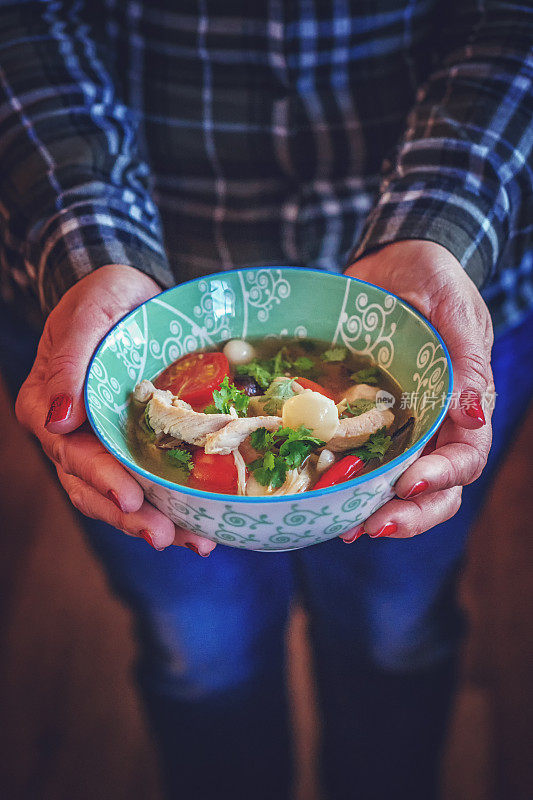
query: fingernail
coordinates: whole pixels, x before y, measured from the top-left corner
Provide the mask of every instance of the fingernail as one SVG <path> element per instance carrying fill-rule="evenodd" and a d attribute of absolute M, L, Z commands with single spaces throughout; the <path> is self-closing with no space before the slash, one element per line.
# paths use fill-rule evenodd
<path fill-rule="evenodd" d="M 480 426 L 485 425 L 486 421 L 484 413 L 482 408 L 480 395 L 478 391 L 474 389 L 464 389 L 460 396 L 460 403 L 463 413 L 470 418 L 478 422 Z"/>
<path fill-rule="evenodd" d="M 107 498 L 113 502 L 121 511 L 123 510 L 119 499 L 117 494 L 114 490 L 110 489 L 106 492 L 106 494 Z"/>
<path fill-rule="evenodd" d="M 57 395 L 53 398 L 45 420 L 45 428 L 52 422 L 57 422 L 64 421 L 70 414 L 72 407 L 72 396 L 66 393 L 62 393 Z"/>
<path fill-rule="evenodd" d="M 352 543 L 362 536 L 365 532 L 363 524 L 349 532 L 340 537 L 342 541 L 348 544 Z"/>
<path fill-rule="evenodd" d="M 194 552 L 198 555 L 205 558 L 209 556 L 211 552 L 205 554 L 200 552 L 199 548 L 194 544 L 190 542 L 185 542 L 185 546 Z"/>
<path fill-rule="evenodd" d="M 404 499 L 410 499 L 420 494 L 426 490 L 429 486 L 428 480 L 423 479 L 418 481 L 410 488 L 409 492 L 405 495 Z"/>
<path fill-rule="evenodd" d="M 369 538 L 377 538 L 390 536 L 396 532 L 398 528 L 396 523 L 392 522 L 388 522 L 390 523 L 385 524 L 382 528 L 375 533 L 374 534 L 368 533 Z"/>
<path fill-rule="evenodd" d="M 158 547 L 156 546 L 153 539 L 153 536 L 149 530 L 145 529 L 139 530 L 139 535 L 152 546 L 155 550 L 160 551 L 164 550 L 166 548 Z"/>

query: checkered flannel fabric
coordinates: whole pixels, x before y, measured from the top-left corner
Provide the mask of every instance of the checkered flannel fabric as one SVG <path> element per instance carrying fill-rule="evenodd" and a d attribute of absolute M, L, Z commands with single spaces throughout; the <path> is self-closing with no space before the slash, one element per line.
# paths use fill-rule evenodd
<path fill-rule="evenodd" d="M 131 264 L 150 274 L 163 286 L 222 269 L 261 264 L 302 265 L 337 271 L 373 248 L 399 239 L 431 239 L 450 249 L 484 293 L 497 326 L 513 325 L 533 303 L 533 7 L 530 0 L 179 0 L 44 0 L 36 2 L 0 0 L 0 255 L 4 273 L 15 284 L 32 288 L 48 311 L 72 284 L 96 267 L 110 262 Z"/>

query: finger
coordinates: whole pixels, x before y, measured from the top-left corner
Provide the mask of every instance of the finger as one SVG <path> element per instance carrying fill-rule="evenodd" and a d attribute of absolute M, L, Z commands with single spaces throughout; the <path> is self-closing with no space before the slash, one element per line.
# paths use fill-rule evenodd
<path fill-rule="evenodd" d="M 160 550 L 174 543 L 175 533 L 174 524 L 164 515 L 145 500 L 140 510 L 130 513 L 125 513 L 121 511 L 109 500 L 105 498 L 95 489 L 79 478 L 68 474 L 58 466 L 57 470 L 59 479 L 74 506 L 86 516 L 103 521 L 131 536 L 142 537 L 156 549 Z"/>
<path fill-rule="evenodd" d="M 364 531 L 372 538 L 412 538 L 449 519 L 459 510 L 461 503 L 462 487 L 454 487 L 442 491 L 438 491 L 409 501 L 394 499 L 388 502 L 368 518 L 364 524 Z"/>
<path fill-rule="evenodd" d="M 175 529 L 175 536 L 173 544 L 179 546 L 183 546 L 203 557 L 207 557 L 216 548 L 217 544 L 192 532 L 176 526 Z"/>
<path fill-rule="evenodd" d="M 404 499 L 410 499 L 423 494 L 458 486 L 463 486 L 471 483 L 479 477 L 486 463 L 491 445 L 491 429 L 488 425 L 479 430 L 474 431 L 461 428 L 448 418 L 440 432 L 436 448 L 432 453 L 424 455 L 412 464 L 397 481 L 395 488 L 397 496 Z"/>
<path fill-rule="evenodd" d="M 477 429 L 485 425 L 490 409 L 490 399 L 494 392 L 494 385 L 490 361 L 490 357 L 493 338 L 490 316 L 483 311 L 483 320 L 471 320 L 467 315 L 446 329 L 446 343 L 449 349 L 453 367 L 455 400 L 450 404 L 449 415 L 457 425 L 469 429 Z"/>
<path fill-rule="evenodd" d="M 102 278 L 102 288 L 98 293 L 92 292 L 89 299 L 73 306 L 71 300 L 65 295 L 48 320 L 49 354 L 44 392 L 47 409 L 45 424 L 51 433 L 65 433 L 73 430 L 83 423 L 86 417 L 83 395 L 83 388 L 87 369 L 94 350 L 113 325 L 140 302 L 157 293 L 159 289 L 152 281 L 139 284 L 138 272 L 128 267 L 118 269 L 114 266 L 111 273 L 113 279 L 105 283 L 105 267 L 100 268 L 99 273 Z M 131 281 L 132 273 L 136 273 L 136 282 Z"/>
<path fill-rule="evenodd" d="M 92 433 L 79 431 L 66 435 L 53 435 L 44 431 L 41 436 L 41 443 L 48 457 L 66 473 L 81 479 L 110 500 L 121 510 L 127 513 L 138 511 L 144 502 L 144 494 L 140 485 L 100 443 Z"/>
<path fill-rule="evenodd" d="M 39 438 L 44 430 L 44 423 L 46 415 L 46 411 L 42 393 L 42 384 L 41 379 L 38 374 L 37 363 L 37 359 L 28 377 L 22 385 L 16 400 L 15 407 L 16 416 L 19 423 L 25 427 L 33 433 Z"/>

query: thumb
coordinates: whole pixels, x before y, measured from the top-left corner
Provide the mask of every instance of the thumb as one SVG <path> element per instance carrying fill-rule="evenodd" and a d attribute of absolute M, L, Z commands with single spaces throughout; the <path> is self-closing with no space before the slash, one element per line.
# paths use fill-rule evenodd
<path fill-rule="evenodd" d="M 161 291 L 154 281 L 133 268 L 115 265 L 101 268 L 74 286 L 62 299 L 50 316 L 48 333 L 49 349 L 47 362 L 43 377 L 45 382 L 44 392 L 47 408 L 44 424 L 48 432 L 63 434 L 73 431 L 85 421 L 86 415 L 83 393 L 86 372 L 94 350 L 113 325 L 127 313 L 142 302 Z"/>

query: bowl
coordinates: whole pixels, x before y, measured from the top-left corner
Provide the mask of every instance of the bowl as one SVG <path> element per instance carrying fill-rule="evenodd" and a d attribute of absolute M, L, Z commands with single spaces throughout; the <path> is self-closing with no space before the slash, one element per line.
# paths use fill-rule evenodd
<path fill-rule="evenodd" d="M 86 375 L 85 400 L 88 418 L 98 438 L 140 483 L 148 500 L 179 525 L 220 544 L 261 551 L 291 550 L 317 544 L 338 536 L 360 524 L 394 495 L 394 484 L 409 465 L 413 463 L 443 421 L 449 405 L 453 381 L 450 357 L 440 335 L 418 312 L 396 296 L 363 281 L 318 270 L 280 267 L 242 269 L 220 273 L 178 285 L 145 302 L 116 324 L 97 348 Z M 144 378 L 152 379 L 179 356 L 233 337 L 308 337 L 344 346 L 357 353 L 369 356 L 396 379 L 403 389 L 402 402 L 410 405 L 416 418 L 410 445 L 404 453 L 370 473 L 333 487 L 301 494 L 267 498 L 225 495 L 188 488 L 153 475 L 133 461 L 125 434 L 129 396 L 135 385 Z"/>

